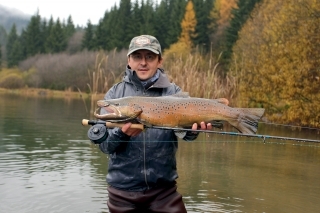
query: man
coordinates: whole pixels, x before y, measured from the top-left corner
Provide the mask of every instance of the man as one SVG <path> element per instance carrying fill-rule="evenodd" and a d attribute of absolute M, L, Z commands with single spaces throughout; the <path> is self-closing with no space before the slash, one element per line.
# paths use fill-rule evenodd
<path fill-rule="evenodd" d="M 186 210 L 182 200 L 182 196 L 176 191 L 177 187 L 175 181 L 178 177 L 176 167 L 176 159 L 175 155 L 178 147 L 177 137 L 173 130 L 162 130 L 149 128 L 142 132 L 141 130 L 132 128 L 130 121 L 121 128 L 108 129 L 106 139 L 99 146 L 102 152 L 109 154 L 109 164 L 107 177 L 109 197 L 108 206 L 111 213 L 134 212 L 157 212 L 184 213 Z M 160 68 L 162 64 L 161 46 L 155 37 L 148 35 L 142 35 L 133 38 L 129 46 L 128 57 L 128 64 L 123 81 L 115 85 L 106 93 L 105 99 L 114 99 L 129 96 L 159 96 L 172 95 L 177 93 L 181 90 L 176 84 L 170 83 L 164 72 L 164 70 Z M 189 141 L 195 139 L 198 134 L 191 131 L 186 133 L 183 139 Z M 203 122 L 199 125 L 201 129 L 212 129 L 212 125 Z M 196 122 L 191 129 L 198 129 Z"/>

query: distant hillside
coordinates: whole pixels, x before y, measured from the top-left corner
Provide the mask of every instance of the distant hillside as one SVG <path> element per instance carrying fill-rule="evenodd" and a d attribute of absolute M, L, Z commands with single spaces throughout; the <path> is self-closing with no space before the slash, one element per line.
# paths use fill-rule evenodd
<path fill-rule="evenodd" d="M 27 15 L 20 11 L 15 9 L 5 7 L 1 5 L 0 6 L 0 24 L 6 31 L 8 33 L 10 32 L 11 28 L 15 22 L 17 28 L 17 32 L 20 33 L 22 30 L 26 28 L 29 21 L 30 21 L 31 15 Z"/>

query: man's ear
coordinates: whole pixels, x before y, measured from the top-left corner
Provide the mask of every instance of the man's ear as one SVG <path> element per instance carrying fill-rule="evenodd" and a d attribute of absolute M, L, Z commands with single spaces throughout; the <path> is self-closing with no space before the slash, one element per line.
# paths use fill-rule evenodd
<path fill-rule="evenodd" d="M 163 63 L 163 58 L 161 57 L 159 57 L 158 62 L 158 68 L 161 68 Z"/>

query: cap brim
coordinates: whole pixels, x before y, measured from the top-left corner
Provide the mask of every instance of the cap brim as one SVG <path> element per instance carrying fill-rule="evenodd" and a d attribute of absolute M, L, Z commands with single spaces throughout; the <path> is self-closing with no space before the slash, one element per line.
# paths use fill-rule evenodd
<path fill-rule="evenodd" d="M 128 56 L 134 52 L 138 50 L 148 50 L 154 53 L 159 55 L 160 54 L 159 51 L 155 50 L 151 48 L 145 47 L 138 47 L 140 48 L 135 48 L 129 51 L 127 55 Z"/>

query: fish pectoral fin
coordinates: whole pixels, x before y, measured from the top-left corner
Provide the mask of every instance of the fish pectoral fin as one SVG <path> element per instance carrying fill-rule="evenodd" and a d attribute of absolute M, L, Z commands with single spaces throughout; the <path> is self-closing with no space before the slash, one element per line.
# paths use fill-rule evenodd
<path fill-rule="evenodd" d="M 220 98 L 216 99 L 213 99 L 219 103 L 223 104 L 228 106 L 229 104 L 229 103 L 228 99 L 224 98 Z"/>

